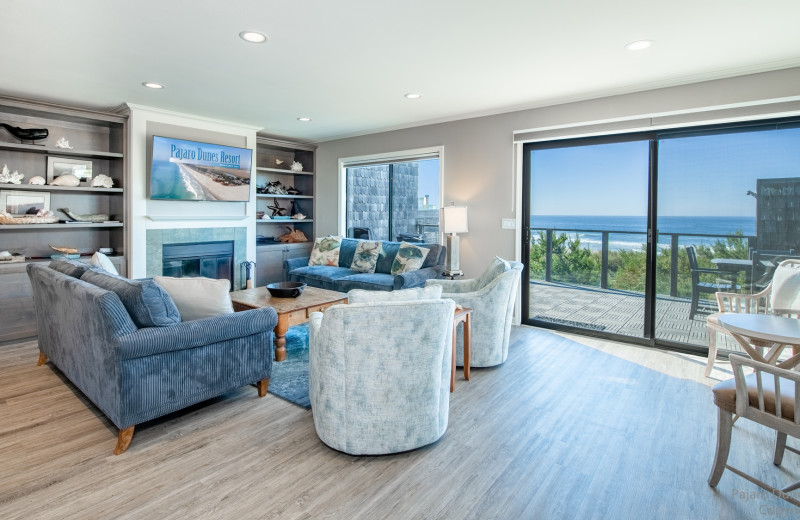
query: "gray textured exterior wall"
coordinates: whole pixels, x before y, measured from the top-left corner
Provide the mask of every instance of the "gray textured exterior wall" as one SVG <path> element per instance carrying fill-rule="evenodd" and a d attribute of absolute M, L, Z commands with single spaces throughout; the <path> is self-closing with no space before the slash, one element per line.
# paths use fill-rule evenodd
<path fill-rule="evenodd" d="M 388 165 L 377 165 L 347 168 L 347 208 L 346 212 L 347 236 L 352 236 L 352 227 L 370 228 L 372 240 L 396 240 L 400 233 L 418 234 L 421 230 L 417 227 L 420 219 L 430 220 L 429 212 L 418 211 L 418 167 L 416 163 L 396 163 L 393 168 L 393 176 L 394 190 L 392 196 L 393 209 L 389 207 L 390 178 Z M 389 229 L 389 210 L 392 210 L 392 223 L 393 229 Z M 438 211 L 434 212 L 438 223 Z M 437 242 L 438 236 L 430 241 Z"/>
<path fill-rule="evenodd" d="M 800 178 L 784 178 L 782 179 L 757 179 L 757 249 L 764 250 L 782 250 L 787 251 L 791 249 L 800 250 Z"/>

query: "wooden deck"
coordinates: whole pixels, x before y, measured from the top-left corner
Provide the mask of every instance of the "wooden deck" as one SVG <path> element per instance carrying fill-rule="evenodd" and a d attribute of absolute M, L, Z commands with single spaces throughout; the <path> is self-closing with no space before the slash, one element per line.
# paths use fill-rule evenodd
<path fill-rule="evenodd" d="M 570 325 L 584 326 L 591 329 L 637 337 L 643 337 L 644 309 L 644 294 L 595 288 L 584 288 L 551 282 L 535 281 L 530 284 L 530 317 Z M 666 297 L 658 296 L 656 304 L 656 339 L 679 342 L 702 347 L 708 347 L 708 332 L 704 318 L 717 307 L 715 302 L 707 301 L 707 307 L 701 306 L 701 312 L 689 319 L 690 300 L 686 298 Z M 718 338 L 718 348 L 739 352 L 743 351 L 729 336 L 720 334 Z"/>

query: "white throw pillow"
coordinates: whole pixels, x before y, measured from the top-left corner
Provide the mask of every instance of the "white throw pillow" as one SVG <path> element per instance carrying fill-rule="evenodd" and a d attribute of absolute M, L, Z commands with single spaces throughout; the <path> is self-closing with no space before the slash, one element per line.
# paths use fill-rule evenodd
<path fill-rule="evenodd" d="M 441 298 L 443 286 L 439 285 L 431 285 L 425 287 L 406 289 L 394 291 L 371 291 L 358 289 L 354 289 L 348 292 L 348 303 L 352 304 L 357 303 L 373 303 L 397 301 L 407 301 L 436 300 Z"/>
<path fill-rule="evenodd" d="M 223 279 L 214 279 L 202 277 L 175 277 L 155 276 L 154 281 L 166 291 L 173 300 L 180 313 L 182 322 L 226 314 L 234 312 L 229 293 L 230 289 L 230 281 Z"/>
<path fill-rule="evenodd" d="M 110 260 L 105 254 L 99 252 L 95 252 L 92 257 L 90 261 L 91 265 L 97 266 L 106 271 L 110 273 L 115 275 L 119 275 L 119 274 L 113 263 Z"/>

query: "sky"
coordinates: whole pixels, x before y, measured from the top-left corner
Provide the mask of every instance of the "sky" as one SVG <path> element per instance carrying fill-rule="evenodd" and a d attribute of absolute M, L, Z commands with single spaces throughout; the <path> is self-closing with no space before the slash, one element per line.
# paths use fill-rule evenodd
<path fill-rule="evenodd" d="M 727 134 L 664 139 L 659 142 L 658 212 L 660 216 L 756 216 L 756 198 L 747 195 L 747 190 L 756 192 L 756 179 L 800 177 L 800 128 L 743 132 Z M 648 141 L 627 142 L 532 151 L 531 213 L 535 215 L 600 215 L 641 216 L 647 214 L 648 166 Z"/>
<path fill-rule="evenodd" d="M 419 196 L 429 195 L 429 203 L 441 207 L 441 201 L 439 200 L 440 162 L 438 158 L 418 161 L 418 182 Z"/>

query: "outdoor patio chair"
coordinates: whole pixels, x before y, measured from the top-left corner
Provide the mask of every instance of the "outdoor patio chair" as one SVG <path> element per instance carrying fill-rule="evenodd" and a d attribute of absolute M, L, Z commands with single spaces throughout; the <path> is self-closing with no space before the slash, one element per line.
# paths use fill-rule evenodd
<path fill-rule="evenodd" d="M 776 268 L 768 286 L 760 292 L 753 294 L 744 294 L 728 292 L 717 292 L 716 297 L 719 311 L 706 318 L 708 330 L 709 351 L 705 377 L 709 376 L 716 360 L 717 346 L 717 333 L 728 334 L 728 331 L 721 326 L 718 319 L 720 315 L 726 313 L 777 314 L 795 317 L 800 310 L 800 259 L 787 259 L 780 263 Z"/>
<path fill-rule="evenodd" d="M 715 456 L 708 482 L 711 487 L 717 486 L 725 469 L 729 470 L 796 506 L 800 506 L 800 501 L 787 493 L 800 488 L 800 481 L 780 489 L 775 488 L 741 470 L 727 464 L 732 434 L 733 415 L 750 420 L 775 430 L 777 435 L 773 464 L 777 466 L 781 464 L 785 450 L 800 454 L 798 450 L 786 445 L 787 434 L 800 439 L 800 373 L 759 362 L 740 355 L 732 355 L 730 358 L 735 378 L 716 384 L 713 389 L 713 400 L 718 409 L 718 430 Z M 754 369 L 753 373 L 745 376 L 743 370 L 745 366 Z"/>
<path fill-rule="evenodd" d="M 720 269 L 712 268 L 701 268 L 698 264 L 695 250 L 693 246 L 686 246 L 686 250 L 691 273 L 691 285 L 692 289 L 689 319 L 692 320 L 698 311 L 699 301 L 701 294 L 713 294 L 720 291 L 737 291 L 741 288 L 736 283 L 737 273 Z M 714 275 L 718 281 L 711 282 L 701 281 L 701 275 Z M 719 278 L 727 278 L 731 283 L 720 282 Z"/>

